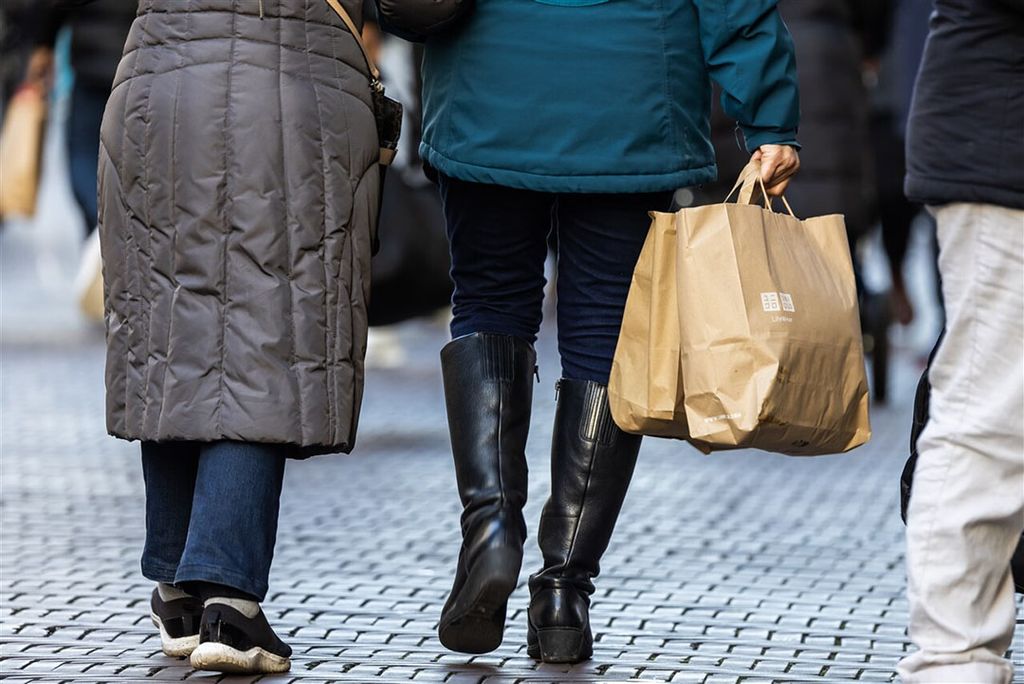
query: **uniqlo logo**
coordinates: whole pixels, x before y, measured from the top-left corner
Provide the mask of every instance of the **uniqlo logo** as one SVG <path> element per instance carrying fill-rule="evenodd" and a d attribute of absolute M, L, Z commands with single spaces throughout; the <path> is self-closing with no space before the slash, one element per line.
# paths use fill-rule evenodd
<path fill-rule="evenodd" d="M 777 312 L 781 311 L 779 297 L 778 293 L 772 292 L 763 292 L 761 296 L 762 305 L 765 312 Z"/>
<path fill-rule="evenodd" d="M 786 293 L 778 293 L 781 301 L 782 310 L 786 312 L 795 312 L 795 308 L 792 296 Z"/>

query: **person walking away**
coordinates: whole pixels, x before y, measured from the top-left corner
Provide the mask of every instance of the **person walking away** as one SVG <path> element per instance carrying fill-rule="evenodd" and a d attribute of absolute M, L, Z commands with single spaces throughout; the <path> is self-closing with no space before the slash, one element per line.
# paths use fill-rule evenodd
<path fill-rule="evenodd" d="M 85 2 L 46 0 L 38 3 L 35 12 L 37 45 L 29 63 L 29 78 L 33 67 L 49 73 L 45 81 L 52 83 L 55 44 L 62 28 L 70 31 L 70 61 L 74 76 L 68 112 L 64 123 L 67 165 L 72 193 L 83 220 L 86 238 L 73 288 L 81 309 L 90 320 L 102 321 L 102 278 L 98 237 L 94 233 L 97 223 L 97 171 L 101 120 L 125 40 L 137 12 L 137 0 L 90 0 Z"/>
<path fill-rule="evenodd" d="M 52 53 L 57 35 L 62 28 L 69 27 L 71 34 L 71 61 L 74 77 L 65 131 L 71 186 L 75 200 L 82 214 L 87 235 L 91 234 L 97 223 L 97 168 L 101 121 L 106 102 L 128 32 L 136 16 L 138 4 L 135 0 L 97 0 L 84 5 L 73 7 L 51 2 L 40 3 L 49 7 L 36 52 L 50 53 L 47 61 L 52 62 Z M 36 54 L 33 59 L 47 59 Z"/>
<path fill-rule="evenodd" d="M 801 159 L 802 172 L 787 191 L 787 198 L 797 215 L 815 216 L 843 213 L 852 252 L 854 244 L 871 228 L 873 204 L 875 200 L 873 171 L 869 140 L 868 94 L 863 82 L 863 66 L 866 60 L 877 58 L 883 45 L 887 14 L 885 0 L 779 0 L 779 11 L 792 35 L 796 49 L 801 97 L 801 141 L 809 150 Z"/>
<path fill-rule="evenodd" d="M 905 327 L 915 318 L 914 305 L 903 274 L 913 227 L 922 218 L 927 221 L 919 226 L 928 235 L 931 269 L 936 276 L 935 293 L 939 290 L 937 274 L 937 251 L 934 240 L 934 222 L 921 206 L 907 199 L 903 188 L 906 171 L 906 128 L 914 82 L 920 66 L 933 0 L 905 0 L 896 4 L 892 12 L 890 37 L 885 54 L 868 73 L 869 82 L 873 82 L 871 125 L 871 133 L 878 198 L 878 219 L 881 225 L 882 242 L 888 262 L 891 285 L 890 298 L 893 319 Z"/>
<path fill-rule="evenodd" d="M 906 192 L 910 199 L 927 204 L 936 217 L 947 328 L 930 368 L 930 417 L 917 442 L 918 454 L 907 524 L 907 564 L 910 611 L 909 635 L 919 650 L 900 662 L 897 670 L 905 682 L 1010 682 L 1014 671 L 1003 657 L 1012 640 L 1016 614 L 1010 560 L 1024 530 L 1024 224 L 1024 130 L 1020 114 L 1024 107 L 1024 4 L 1020 0 L 937 0 L 908 126 Z"/>
<path fill-rule="evenodd" d="M 798 216 L 843 215 L 853 262 L 865 343 L 872 360 L 872 399 L 883 404 L 888 395 L 890 296 L 873 292 L 865 284 L 857 246 L 866 237 L 876 220 L 878 201 L 870 120 L 869 92 L 865 86 L 865 71 L 877 62 L 885 45 L 892 2 L 888 0 L 779 0 L 779 10 L 794 38 L 801 91 L 801 139 L 809 151 L 801 156 L 802 173 L 790 186 L 786 197 Z"/>
<path fill-rule="evenodd" d="M 115 437 L 141 441 L 146 497 L 146 536 L 142 573 L 156 583 L 150 606 L 167 655 L 190 656 L 193 667 L 224 672 L 280 672 L 289 669 L 291 649 L 276 636 L 259 606 L 267 594 L 286 459 L 352 450 L 362 393 L 370 255 L 378 204 L 380 151 L 366 61 L 354 36 L 324 0 L 142 2 L 116 75 L 103 120 L 99 170 L 99 219 L 105 279 L 107 426 Z M 344 0 L 344 9 L 361 24 L 361 2 Z"/>
<path fill-rule="evenodd" d="M 642 438 L 622 432 L 611 419 L 606 389 L 632 273 L 649 227 L 648 210 L 667 210 L 673 190 L 713 180 L 717 169 L 709 137 L 710 80 L 723 86 L 725 110 L 743 127 L 748 153 L 762 161 L 764 181 L 778 194 L 797 167 L 796 140 L 799 107 L 792 42 L 772 0 L 710 0 L 608 2 L 494 0 L 478 4 L 459 26 L 425 43 L 423 157 L 438 179 L 446 216 L 454 280 L 452 340 L 440 353 L 458 490 L 463 505 L 461 546 L 452 589 L 440 617 L 439 638 L 448 649 L 470 653 L 490 652 L 502 642 L 508 596 L 517 584 L 526 532 L 523 514 L 528 479 L 525 453 L 536 365 L 534 343 L 541 321 L 548 233 L 557 232 L 557 313 L 561 368 L 551 456 L 552 490 L 541 517 L 538 539 L 545 563 L 531 578 L 528 618 L 528 655 L 547 662 L 576 662 L 591 656 L 590 597 L 636 462 Z"/>

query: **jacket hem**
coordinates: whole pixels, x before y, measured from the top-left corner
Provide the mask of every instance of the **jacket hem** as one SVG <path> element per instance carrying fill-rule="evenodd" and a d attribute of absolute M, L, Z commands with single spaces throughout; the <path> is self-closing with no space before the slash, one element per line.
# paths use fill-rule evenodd
<path fill-rule="evenodd" d="M 287 458 L 299 460 L 321 455 L 334 454 L 350 454 L 354 446 L 354 439 L 340 444 L 300 444 L 292 442 L 270 440 L 265 438 L 248 438 L 239 435 L 221 436 L 177 434 L 171 435 L 163 435 L 157 438 L 120 430 L 107 430 L 110 436 L 126 441 L 173 442 L 186 442 L 202 444 L 207 444 L 224 441 L 252 443 L 279 447 Z"/>
<path fill-rule="evenodd" d="M 958 202 L 990 204 L 1013 209 L 1024 209 L 1024 190 L 1018 190 L 981 184 L 974 180 L 967 182 L 945 180 L 908 174 L 905 180 L 905 194 L 911 201 L 927 205 L 941 205 Z"/>
<path fill-rule="evenodd" d="M 584 174 L 546 174 L 514 169 L 488 167 L 454 160 L 442 154 L 423 141 L 420 146 L 421 157 L 432 167 L 445 175 L 459 180 L 534 191 L 558 193 L 632 193 L 659 192 L 694 186 L 714 181 L 718 175 L 716 163 L 693 169 L 684 169 L 668 172 L 588 175 Z"/>

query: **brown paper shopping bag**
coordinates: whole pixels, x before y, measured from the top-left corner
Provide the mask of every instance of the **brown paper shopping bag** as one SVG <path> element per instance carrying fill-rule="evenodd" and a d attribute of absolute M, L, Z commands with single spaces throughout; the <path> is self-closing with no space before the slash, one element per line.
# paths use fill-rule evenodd
<path fill-rule="evenodd" d="M 676 268 L 678 258 L 677 213 L 651 212 L 651 227 L 635 268 L 628 296 L 608 388 L 610 406 L 616 423 L 625 431 L 637 434 L 683 439 L 689 438 L 683 388 L 680 326 Z M 741 202 L 750 202 L 754 187 L 742 184 L 744 175 L 732 190 L 739 193 Z"/>
<path fill-rule="evenodd" d="M 688 434 L 683 396 L 676 268 L 677 252 L 677 238 L 675 214 L 651 212 L 652 224 L 635 269 L 625 308 L 623 322 L 610 376 L 608 395 L 613 417 L 618 425 L 627 432 L 662 437 L 687 438 Z"/>
<path fill-rule="evenodd" d="M 30 217 L 34 215 L 38 188 L 47 107 L 45 93 L 37 87 L 24 87 L 19 90 L 10 101 L 0 133 L 0 217 L 15 215 Z"/>
<path fill-rule="evenodd" d="M 650 277 L 634 276 L 609 390 L 613 414 L 624 430 L 646 434 L 686 438 L 704 451 L 749 447 L 795 455 L 810 455 L 846 451 L 866 442 L 870 435 L 867 392 L 855 283 L 842 216 L 827 216 L 804 220 L 749 204 L 760 180 L 759 168 L 747 166 L 737 184 L 740 204 L 720 204 L 681 210 L 673 214 L 655 214 L 645 251 L 657 252 L 651 243 L 675 241 L 675 262 L 657 261 Z M 652 350 L 673 346 L 671 324 L 678 323 L 678 367 L 670 371 L 651 363 Z M 675 290 L 676 312 L 665 309 L 666 291 Z M 668 386 L 676 388 L 674 402 L 670 403 Z"/>
<path fill-rule="evenodd" d="M 794 455 L 813 455 L 846 451 L 866 442 L 870 436 L 867 387 L 855 282 L 843 216 L 833 215 L 800 220 L 794 216 L 745 203 L 760 180 L 760 167 L 751 163 L 744 171 L 739 204 L 712 205 L 677 212 L 678 252 L 677 279 L 685 405 L 691 441 L 707 449 L 751 447 Z"/>

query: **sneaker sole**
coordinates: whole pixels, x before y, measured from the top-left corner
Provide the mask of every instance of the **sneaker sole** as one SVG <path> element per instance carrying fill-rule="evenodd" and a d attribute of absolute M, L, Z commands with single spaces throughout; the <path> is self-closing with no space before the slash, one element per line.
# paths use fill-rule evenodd
<path fill-rule="evenodd" d="M 154 625 L 159 631 L 161 643 L 161 649 L 164 654 L 170 657 L 188 657 L 199 646 L 200 640 L 198 634 L 184 637 L 176 638 L 171 637 L 164 627 L 161 620 L 155 613 L 151 613 L 151 618 Z"/>
<path fill-rule="evenodd" d="M 246 651 L 240 651 L 224 644 L 213 642 L 206 642 L 201 644 L 191 653 L 190 662 L 193 669 L 220 672 L 230 674 L 258 674 L 281 673 L 289 670 L 291 663 L 289 658 L 278 656 L 259 647 L 254 647 Z"/>

